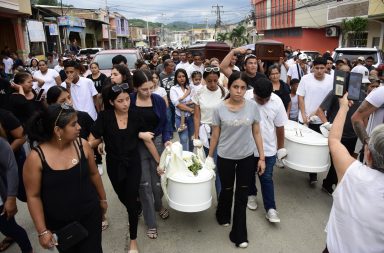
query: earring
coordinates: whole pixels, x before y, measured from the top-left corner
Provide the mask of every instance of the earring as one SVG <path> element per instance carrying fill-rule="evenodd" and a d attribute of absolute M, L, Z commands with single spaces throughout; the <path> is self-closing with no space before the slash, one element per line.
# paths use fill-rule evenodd
<path fill-rule="evenodd" d="M 60 135 L 58 138 L 59 142 L 60 141 L 62 140 Z"/>

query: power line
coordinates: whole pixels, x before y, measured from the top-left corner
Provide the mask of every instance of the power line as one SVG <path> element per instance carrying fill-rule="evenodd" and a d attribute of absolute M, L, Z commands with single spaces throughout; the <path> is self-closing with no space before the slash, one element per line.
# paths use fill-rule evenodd
<path fill-rule="evenodd" d="M 216 33 L 218 28 L 221 27 L 221 14 L 223 11 L 222 12 L 223 6 L 219 6 L 218 3 L 216 6 L 212 6 L 212 9 L 215 9 L 211 11 L 216 14 L 217 20 L 216 18 L 215 31 L 215 39 L 216 37 Z"/>

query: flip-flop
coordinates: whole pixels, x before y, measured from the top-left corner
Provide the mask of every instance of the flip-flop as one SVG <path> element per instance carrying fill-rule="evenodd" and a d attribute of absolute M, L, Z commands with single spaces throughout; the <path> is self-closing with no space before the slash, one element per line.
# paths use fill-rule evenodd
<path fill-rule="evenodd" d="M 147 236 L 151 239 L 157 239 L 158 235 L 157 230 L 156 228 L 151 228 L 147 230 Z"/>
<path fill-rule="evenodd" d="M 3 239 L 4 240 L 0 242 L 0 252 L 2 252 L 9 248 L 14 242 L 15 242 L 13 238 L 9 237 L 7 237 Z"/>
<path fill-rule="evenodd" d="M 109 226 L 109 224 L 107 220 L 106 219 L 102 221 L 102 231 L 106 230 Z"/>

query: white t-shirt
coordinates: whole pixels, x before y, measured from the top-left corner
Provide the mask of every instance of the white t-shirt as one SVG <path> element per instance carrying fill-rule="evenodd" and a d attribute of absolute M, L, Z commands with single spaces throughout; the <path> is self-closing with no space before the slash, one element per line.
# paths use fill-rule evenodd
<path fill-rule="evenodd" d="M 186 68 L 187 75 L 188 73 L 188 77 L 190 80 L 192 72 L 196 71 L 200 71 L 203 76 L 204 69 L 204 65 L 202 63 L 200 66 L 196 66 L 193 62 L 188 68 L 187 70 Z"/>
<path fill-rule="evenodd" d="M 167 92 L 166 91 L 163 87 L 157 86 L 157 87 L 153 92 L 153 93 L 158 95 L 162 97 L 167 96 Z"/>
<path fill-rule="evenodd" d="M 181 103 L 184 104 L 189 103 L 187 102 L 191 101 L 191 94 L 189 94 L 186 98 L 181 101 L 179 101 L 179 98 L 183 96 L 185 92 L 182 89 L 180 85 L 174 85 L 176 86 L 172 86 L 170 90 L 170 99 L 173 104 L 175 107 L 175 113 L 177 116 L 181 116 L 181 110 L 176 106 Z M 184 116 L 186 117 L 192 115 L 188 112 L 184 111 Z"/>
<path fill-rule="evenodd" d="M 264 152 L 267 157 L 276 155 L 277 149 L 277 141 L 275 127 L 281 127 L 288 122 L 288 119 L 284 105 L 281 99 L 276 94 L 272 93 L 269 101 L 265 104 L 261 105 L 256 102 L 257 107 L 259 111 L 260 117 L 260 121 L 261 133 L 263 141 Z M 259 154 L 256 148 L 255 155 L 257 157 L 259 157 Z"/>
<path fill-rule="evenodd" d="M 95 120 L 97 119 L 97 114 L 93 99 L 93 97 L 97 95 L 98 93 L 96 89 L 92 80 L 87 78 L 82 77 L 78 77 L 80 78 L 76 84 L 72 83 L 70 89 L 71 96 L 73 103 L 74 108 L 79 111 L 83 111 L 88 113 L 94 121 Z M 60 86 L 67 87 L 67 85 L 64 81 Z M 57 73 L 55 70 L 51 70 L 54 71 Z"/>
<path fill-rule="evenodd" d="M 288 74 L 286 75 L 291 77 L 291 81 L 293 79 L 298 79 L 300 80 L 298 72 L 298 68 L 299 69 L 301 78 L 309 73 L 310 73 L 310 68 L 307 64 L 306 71 L 302 70 L 302 67 L 301 69 L 300 64 L 296 63 L 298 64 L 290 65 L 287 73 Z"/>
<path fill-rule="evenodd" d="M 329 252 L 336 253 L 379 253 L 384 251 L 384 177 L 384 173 L 371 169 L 355 160 L 348 168 L 333 194 L 333 204 L 326 229 L 327 235 L 327 247 Z"/>
<path fill-rule="evenodd" d="M 290 93 L 291 99 L 291 107 L 290 114 L 289 114 L 291 119 L 297 119 L 298 117 L 299 110 L 298 103 L 298 96 L 296 93 L 293 97 Z"/>
<path fill-rule="evenodd" d="M 55 70 L 59 73 L 61 73 L 59 72 L 65 68 L 63 67 L 58 64 L 58 65 L 55 66 L 54 69 Z"/>
<path fill-rule="evenodd" d="M 364 99 L 378 109 L 373 113 L 370 115 L 366 130 L 368 134 L 369 135 L 370 135 L 374 128 L 378 125 L 384 123 L 384 108 L 382 107 L 384 104 L 384 86 L 381 86 L 371 91 L 371 93 Z"/>
<path fill-rule="evenodd" d="M 297 90 L 297 95 L 304 97 L 305 111 L 305 116 L 309 117 L 314 115 L 323 100 L 329 92 L 329 91 L 333 89 L 333 78 L 329 75 L 325 74 L 324 80 L 320 81 L 315 78 L 313 72 L 302 77 Z M 322 120 L 318 119 L 310 123 L 315 124 L 322 124 Z M 304 121 L 299 108 L 299 121 L 302 122 Z"/>
<path fill-rule="evenodd" d="M 187 61 L 188 62 L 182 63 L 184 62 L 180 62 L 178 65 L 177 63 L 175 70 L 179 69 L 180 68 L 187 70 L 191 64 Z"/>
<path fill-rule="evenodd" d="M 191 84 L 190 83 L 191 93 L 191 98 L 193 101 L 193 98 L 197 92 L 199 90 L 204 86 L 200 83 L 199 85 Z"/>
<path fill-rule="evenodd" d="M 281 63 L 280 70 L 280 80 L 283 80 L 281 81 L 286 82 L 287 80 L 287 75 L 288 71 L 283 63 L 282 65 Z"/>
<path fill-rule="evenodd" d="M 5 57 L 3 60 L 5 73 L 7 74 L 11 74 L 12 72 L 12 67 L 14 63 L 12 58 L 8 57 L 7 60 Z"/>
<path fill-rule="evenodd" d="M 48 89 L 56 85 L 57 85 L 55 79 L 55 78 L 59 76 L 59 73 L 56 71 L 52 69 L 48 69 L 46 73 L 44 74 L 42 74 L 40 70 L 35 72 L 33 75 L 34 78 L 36 78 L 44 80 L 45 82 L 43 86 L 41 88 L 45 89 L 45 94 L 48 90 Z"/>
<path fill-rule="evenodd" d="M 203 124 L 212 124 L 212 119 L 214 110 L 224 99 L 228 92 L 226 88 L 224 88 L 225 94 L 223 97 L 222 90 L 219 86 L 218 89 L 214 91 L 209 90 L 206 86 L 202 86 L 196 93 L 192 98 L 193 102 L 200 107 L 200 122 Z"/>

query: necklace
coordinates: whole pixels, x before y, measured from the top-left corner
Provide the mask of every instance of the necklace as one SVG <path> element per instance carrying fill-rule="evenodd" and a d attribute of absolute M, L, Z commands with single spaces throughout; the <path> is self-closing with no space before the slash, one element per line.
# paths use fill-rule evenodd
<path fill-rule="evenodd" d="M 73 158 L 72 161 L 71 161 L 73 165 L 76 165 L 78 162 L 79 161 L 75 158 Z"/>

